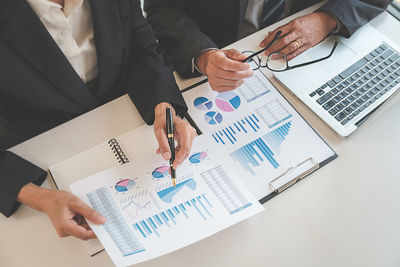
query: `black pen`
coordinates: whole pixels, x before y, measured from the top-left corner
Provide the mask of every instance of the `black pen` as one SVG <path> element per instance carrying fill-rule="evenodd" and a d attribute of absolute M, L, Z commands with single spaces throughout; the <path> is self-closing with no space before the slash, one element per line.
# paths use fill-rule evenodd
<path fill-rule="evenodd" d="M 176 183 L 176 174 L 175 170 L 173 166 L 173 163 L 175 159 L 175 147 L 174 134 L 173 117 L 172 113 L 171 108 L 167 108 L 166 111 L 166 120 L 167 136 L 170 149 L 171 153 L 170 164 L 170 172 L 173 186 L 175 189 Z"/>
<path fill-rule="evenodd" d="M 281 31 L 278 31 L 275 35 L 272 41 L 264 48 L 257 52 L 256 52 L 251 55 L 247 57 L 243 60 L 240 62 L 246 62 L 250 59 L 265 51 L 273 45 L 282 33 Z"/>

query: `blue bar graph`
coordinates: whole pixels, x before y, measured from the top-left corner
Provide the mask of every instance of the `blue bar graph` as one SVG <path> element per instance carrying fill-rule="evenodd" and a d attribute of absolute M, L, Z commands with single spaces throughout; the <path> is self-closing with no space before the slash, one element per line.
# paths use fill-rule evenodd
<path fill-rule="evenodd" d="M 235 144 L 242 135 L 250 134 L 254 133 L 258 133 L 260 129 L 260 121 L 257 115 L 251 114 L 242 119 L 235 122 L 220 130 L 213 133 L 212 135 L 215 142 L 222 145 L 229 144 Z"/>
<path fill-rule="evenodd" d="M 163 228 L 165 229 L 174 225 L 178 225 L 177 221 L 183 218 L 189 219 L 196 214 L 201 218 L 206 221 L 213 216 L 210 210 L 213 206 L 211 204 L 204 193 L 183 203 L 181 203 L 166 210 L 159 212 L 159 213 L 133 224 L 133 227 L 142 237 L 146 238 L 154 234 L 160 238 L 160 234 L 159 230 Z"/>
<path fill-rule="evenodd" d="M 288 135 L 292 122 L 290 121 L 269 133 L 238 149 L 230 154 L 233 159 L 241 164 L 242 167 L 253 175 L 255 175 L 254 168 L 258 167 L 263 163 L 267 161 L 271 164 L 274 169 L 278 168 L 279 164 L 275 158 L 276 155 L 280 150 L 281 145 Z"/>
<path fill-rule="evenodd" d="M 292 122 L 290 121 L 269 133 L 264 136 L 264 138 L 269 145 L 272 149 L 274 151 L 278 154 L 279 154 L 281 145 L 285 139 L 288 134 L 292 124 Z"/>

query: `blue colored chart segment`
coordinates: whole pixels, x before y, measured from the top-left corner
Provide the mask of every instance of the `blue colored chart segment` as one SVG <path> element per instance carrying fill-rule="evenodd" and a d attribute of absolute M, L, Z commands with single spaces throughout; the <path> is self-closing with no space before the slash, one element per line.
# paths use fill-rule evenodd
<path fill-rule="evenodd" d="M 216 102 L 216 106 L 221 110 L 225 112 L 232 112 L 239 108 L 239 107 L 241 103 L 240 97 L 236 94 L 232 92 L 225 92 L 218 94 L 218 95 L 215 101 Z"/>
<path fill-rule="evenodd" d="M 212 217 L 210 210 L 213 206 L 208 200 L 205 194 L 200 195 L 187 201 L 179 204 L 178 205 L 147 218 L 134 224 L 133 225 L 134 229 L 142 236 L 146 238 L 154 234 L 160 238 L 160 229 L 167 229 L 170 227 L 178 225 L 178 219 L 181 223 L 185 223 L 180 219 L 192 219 L 191 216 L 195 216 L 197 215 L 206 221 L 207 219 Z M 190 221 L 186 221 L 189 223 Z"/>
<path fill-rule="evenodd" d="M 292 123 L 291 121 L 281 126 L 264 136 L 265 139 L 271 148 L 277 153 L 279 154 L 281 145 L 289 133 L 290 128 L 291 128 Z"/>
<path fill-rule="evenodd" d="M 152 176 L 157 179 L 160 179 L 165 177 L 169 175 L 169 167 L 167 166 L 161 166 L 157 168 L 152 172 Z"/>
<path fill-rule="evenodd" d="M 210 111 L 205 114 L 205 120 L 208 124 L 213 125 L 220 124 L 222 122 L 223 118 L 223 117 L 220 112 Z"/>
<path fill-rule="evenodd" d="M 256 133 L 260 130 L 260 121 L 257 115 L 253 114 L 247 116 L 241 120 L 237 121 L 222 129 L 212 134 L 215 142 L 222 145 L 229 144 L 235 144 L 241 136 Z"/>
<path fill-rule="evenodd" d="M 127 191 L 136 185 L 136 184 L 133 180 L 127 179 L 126 179 L 119 181 L 115 186 L 115 190 L 118 192 L 125 192 Z"/>
<path fill-rule="evenodd" d="M 175 195 L 186 186 L 192 190 L 195 190 L 197 185 L 194 179 L 192 178 L 189 179 L 177 184 L 175 188 L 172 186 L 157 192 L 158 195 L 161 200 L 167 203 L 171 203 Z"/>
<path fill-rule="evenodd" d="M 199 97 L 194 100 L 194 106 L 199 110 L 206 111 L 211 109 L 213 105 L 212 101 L 204 97 Z"/>
<path fill-rule="evenodd" d="M 193 163 L 191 164 L 196 164 L 201 162 L 206 159 L 208 155 L 207 153 L 203 151 L 203 152 L 196 153 L 190 156 L 189 158 L 189 162 Z"/>

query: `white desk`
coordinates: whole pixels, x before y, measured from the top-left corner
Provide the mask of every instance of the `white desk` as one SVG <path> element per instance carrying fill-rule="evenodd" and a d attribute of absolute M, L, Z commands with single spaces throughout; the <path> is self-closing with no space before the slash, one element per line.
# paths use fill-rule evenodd
<path fill-rule="evenodd" d="M 375 113 L 360 129 L 347 139 L 341 139 L 302 105 L 286 92 L 282 91 L 291 103 L 334 149 L 340 157 L 282 194 L 266 203 L 264 212 L 207 239 L 173 253 L 139 265 L 143 267 L 148 266 L 311 266 L 400 266 L 400 174 L 398 164 L 400 145 L 400 94 L 396 95 Z M 10 218 L 0 217 L 0 266 L 113 266 L 106 253 L 102 253 L 92 258 L 71 238 L 59 239 L 46 215 L 23 206 Z M 112 137 L 126 132 L 143 123 L 129 99 L 125 96 L 15 147 L 13 151 L 44 168 L 89 148 Z M 373 25 L 400 44 L 400 23 L 386 13 L 373 20 Z M 240 43 L 235 43 L 231 47 L 251 49 L 260 42 L 262 33 L 256 33 Z M 178 83 L 190 84 L 195 79 Z M 50 186 L 47 181 L 43 186 Z"/>

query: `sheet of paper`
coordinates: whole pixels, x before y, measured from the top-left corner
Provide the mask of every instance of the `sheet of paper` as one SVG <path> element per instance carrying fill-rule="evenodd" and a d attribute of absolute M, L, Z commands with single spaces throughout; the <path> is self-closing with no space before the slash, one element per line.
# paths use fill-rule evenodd
<path fill-rule="evenodd" d="M 213 144 L 221 149 L 235 162 L 234 166 L 239 175 L 257 198 L 261 199 L 271 193 L 270 181 L 284 173 L 289 169 L 310 158 L 320 163 L 334 155 L 334 152 L 329 147 L 313 130 L 285 99 L 260 71 L 255 71 L 254 76 L 246 79 L 243 85 L 235 90 L 219 94 L 211 89 L 208 83 L 203 84 L 184 93 L 184 97 L 189 108 L 189 114 L 203 133 L 211 134 Z"/>
<path fill-rule="evenodd" d="M 125 266 L 138 263 L 173 251 L 196 242 L 255 214 L 264 209 L 236 175 L 229 160 L 223 161 L 223 155 L 212 149 L 211 136 L 204 135 L 196 138 L 189 158 L 182 164 L 177 172 L 177 184 L 174 190 L 168 172 L 168 164 L 158 155 L 154 154 L 148 157 L 110 169 L 84 179 L 70 186 L 72 192 L 107 217 L 107 222 L 102 226 L 90 224 L 99 239 L 116 265 Z"/>
<path fill-rule="evenodd" d="M 72 157 L 50 167 L 50 171 L 58 188 L 62 190 L 70 191 L 69 185 L 86 177 L 119 165 L 121 164 L 107 141 L 90 149 Z M 130 162 L 135 161 L 143 156 L 154 154 L 157 147 L 157 142 L 153 133 L 153 127 L 144 125 L 115 138 Z M 104 249 L 100 242 L 97 240 L 89 240 L 85 241 L 79 241 L 91 256 Z"/>

